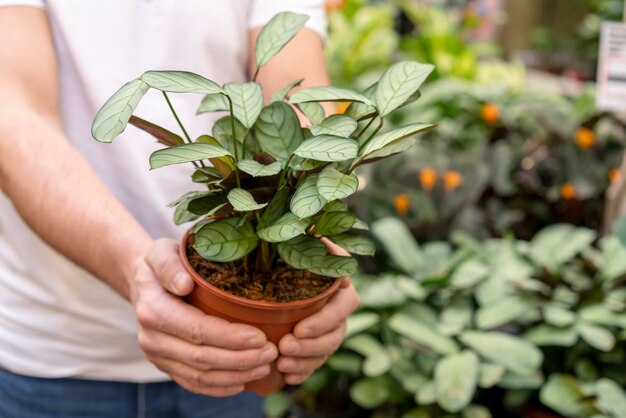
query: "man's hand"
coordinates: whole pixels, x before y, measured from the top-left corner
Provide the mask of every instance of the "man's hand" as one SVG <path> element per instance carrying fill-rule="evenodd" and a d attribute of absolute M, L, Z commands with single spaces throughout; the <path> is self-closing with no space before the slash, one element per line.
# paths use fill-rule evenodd
<path fill-rule="evenodd" d="M 321 367 L 328 357 L 338 349 L 345 334 L 347 317 L 359 307 L 359 296 L 350 281 L 347 277 L 342 279 L 341 287 L 325 306 L 317 313 L 299 322 L 292 333 L 285 336 L 280 340 L 279 345 L 280 356 L 277 364 L 278 370 L 285 374 L 285 382 L 293 385 L 303 383 L 317 368 Z M 326 239 L 321 239 L 329 248 L 329 252 L 336 255 L 349 255 L 346 251 Z"/>
<path fill-rule="evenodd" d="M 269 373 L 269 364 L 277 358 L 277 349 L 258 328 L 241 324 L 233 324 L 219 318 L 207 315 L 178 298 L 187 294 L 193 289 L 193 281 L 185 271 L 178 255 L 178 245 L 174 240 L 162 239 L 155 242 L 144 259 L 138 265 L 131 291 L 131 297 L 139 323 L 138 341 L 147 358 L 187 390 L 212 396 L 230 396 L 243 391 L 245 383 L 264 377 Z"/>

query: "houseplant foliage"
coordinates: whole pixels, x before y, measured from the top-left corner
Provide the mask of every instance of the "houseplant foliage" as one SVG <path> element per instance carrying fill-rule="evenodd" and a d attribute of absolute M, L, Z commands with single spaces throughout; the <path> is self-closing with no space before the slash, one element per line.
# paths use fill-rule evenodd
<path fill-rule="evenodd" d="M 261 31 L 255 49 L 257 71 L 252 81 L 220 85 L 199 75 L 182 71 L 148 71 L 123 86 L 107 101 L 97 114 L 92 127 L 93 138 L 109 143 L 130 123 L 152 134 L 167 147 L 150 155 L 150 167 L 154 169 L 181 163 L 194 163 L 193 182 L 206 186 L 204 190 L 188 192 L 171 204 L 176 207 L 174 219 L 176 223 L 199 220 L 191 229 L 194 236 L 193 248 L 206 260 L 223 263 L 241 260 L 246 268 L 270 273 L 281 260 L 289 266 L 325 276 L 340 277 L 354 273 L 358 269 L 355 258 L 330 255 L 319 237 L 326 237 L 353 254 L 371 254 L 374 250 L 371 242 L 350 231 L 367 227 L 349 211 L 342 200 L 356 192 L 359 182 L 354 172 L 357 167 L 403 151 L 416 142 L 415 135 L 433 127 L 423 123 L 413 123 L 381 134 L 385 118 L 396 109 L 415 100 L 419 96 L 418 89 L 434 67 L 407 60 L 391 66 L 376 83 L 363 93 L 332 87 L 313 87 L 291 92 L 302 80 L 294 81 L 273 95 L 269 103 L 264 106 L 262 86 L 255 81 L 258 71 L 304 26 L 307 16 L 286 12 L 275 16 Z M 178 123 L 179 119 L 169 101 L 168 93 L 196 93 L 205 95 L 197 112 L 227 111 L 228 115 L 216 121 L 211 135 L 204 135 L 192 140 L 180 124 L 185 138 L 131 114 L 149 88 L 161 90 Z M 320 104 L 329 101 L 351 102 L 346 114 L 326 116 Z M 311 124 L 306 128 L 301 128 L 294 106 L 306 116 Z"/>

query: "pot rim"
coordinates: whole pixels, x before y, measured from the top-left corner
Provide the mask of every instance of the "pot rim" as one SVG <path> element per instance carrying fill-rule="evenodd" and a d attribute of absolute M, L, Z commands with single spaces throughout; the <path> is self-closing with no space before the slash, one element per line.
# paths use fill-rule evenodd
<path fill-rule="evenodd" d="M 179 246 L 179 254 L 184 267 L 191 276 L 195 283 L 204 289 L 222 298 L 227 299 L 232 302 L 244 306 L 268 310 L 284 310 L 294 308 L 301 308 L 315 303 L 328 297 L 337 291 L 343 278 L 336 278 L 332 285 L 323 292 L 311 298 L 307 299 L 289 302 L 277 302 L 257 301 L 237 296 L 228 292 L 222 290 L 212 285 L 199 275 L 190 264 L 187 258 L 185 249 L 191 230 L 188 230 L 183 237 Z"/>

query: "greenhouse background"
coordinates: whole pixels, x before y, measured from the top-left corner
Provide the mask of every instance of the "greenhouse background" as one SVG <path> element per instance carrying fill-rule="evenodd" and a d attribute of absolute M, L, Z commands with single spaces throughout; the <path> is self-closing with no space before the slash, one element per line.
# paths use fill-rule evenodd
<path fill-rule="evenodd" d="M 390 63 L 411 59 L 437 66 L 421 91 L 421 100 L 403 109 L 395 124 L 407 118 L 439 125 L 410 151 L 359 172 L 362 191 L 350 203 L 361 219 L 372 224 L 365 234 L 377 242 L 377 256 L 360 260 L 362 272 L 353 279 L 361 297 L 361 309 L 349 319 L 348 333 L 340 350 L 304 384 L 271 396 L 266 403 L 267 417 L 488 418 L 529 417 L 626 418 L 626 221 L 621 218 L 625 172 L 620 168 L 626 142 L 625 118 L 619 109 L 610 111 L 596 107 L 596 83 L 601 26 L 605 21 L 623 21 L 623 0 L 399 0 L 395 1 L 327 0 L 330 34 L 326 45 L 328 66 L 333 84 L 364 91 Z"/>

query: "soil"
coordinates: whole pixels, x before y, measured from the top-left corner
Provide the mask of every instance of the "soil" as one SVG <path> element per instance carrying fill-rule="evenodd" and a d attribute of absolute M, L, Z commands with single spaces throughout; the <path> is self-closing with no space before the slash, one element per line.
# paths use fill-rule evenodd
<path fill-rule="evenodd" d="M 315 274 L 305 270 L 294 270 L 284 264 L 280 265 L 272 272 L 261 272 L 246 268 L 242 260 L 225 263 L 214 262 L 203 259 L 192 246 L 189 239 L 187 243 L 186 253 L 190 264 L 198 274 L 213 286 L 237 296 L 257 301 L 277 302 L 282 303 L 309 299 L 323 292 L 331 286 L 336 279 Z"/>

